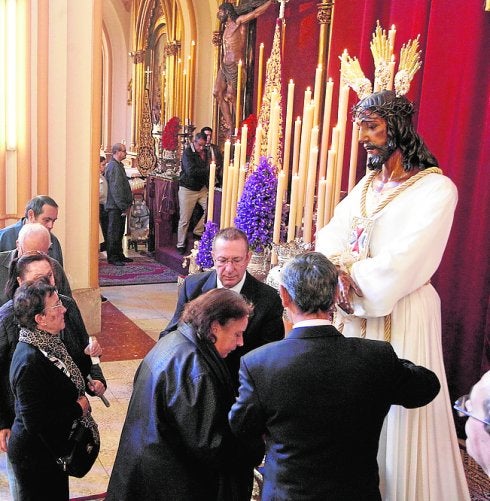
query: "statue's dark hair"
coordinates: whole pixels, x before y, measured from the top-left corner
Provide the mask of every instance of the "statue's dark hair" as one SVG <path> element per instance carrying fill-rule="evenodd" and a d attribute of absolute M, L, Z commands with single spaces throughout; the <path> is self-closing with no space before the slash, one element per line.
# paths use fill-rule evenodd
<path fill-rule="evenodd" d="M 396 96 L 395 92 L 387 90 L 371 94 L 360 101 L 352 110 L 353 119 L 362 121 L 363 117 L 374 114 L 385 120 L 387 124 L 387 146 L 393 150 L 399 148 L 402 153 L 404 170 L 409 171 L 415 168 L 425 169 L 429 167 L 438 166 L 438 161 L 429 150 L 422 139 L 415 130 L 412 123 L 412 117 L 414 113 L 414 105 L 403 96 Z"/>
<path fill-rule="evenodd" d="M 219 10 L 221 10 L 225 11 L 229 18 L 233 21 L 234 21 L 239 17 L 238 14 L 235 9 L 234 5 L 232 3 L 224 2 L 226 3 L 222 3 L 219 7 Z"/>

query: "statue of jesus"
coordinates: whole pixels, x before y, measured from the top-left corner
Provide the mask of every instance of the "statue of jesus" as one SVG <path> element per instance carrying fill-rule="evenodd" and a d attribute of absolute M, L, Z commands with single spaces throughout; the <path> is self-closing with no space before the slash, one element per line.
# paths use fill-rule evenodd
<path fill-rule="evenodd" d="M 245 47 L 247 31 L 247 23 L 263 14 L 271 4 L 273 0 L 267 0 L 261 5 L 250 12 L 240 15 L 236 11 L 232 3 L 224 3 L 219 6 L 217 17 L 224 26 L 222 59 L 214 87 L 213 94 L 217 101 L 223 118 L 223 124 L 226 130 L 231 130 L 233 122 L 233 118 L 237 93 L 237 86 L 238 64 L 239 60 L 245 61 Z"/>

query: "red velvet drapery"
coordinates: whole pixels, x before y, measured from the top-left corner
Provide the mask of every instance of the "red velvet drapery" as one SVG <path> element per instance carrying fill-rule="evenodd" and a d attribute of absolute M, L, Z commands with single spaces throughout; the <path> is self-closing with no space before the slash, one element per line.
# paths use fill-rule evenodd
<path fill-rule="evenodd" d="M 417 104 L 416 128 L 439 161 L 440 167 L 458 186 L 459 201 L 449 242 L 442 262 L 433 282 L 441 297 L 443 328 L 442 339 L 449 388 L 453 399 L 467 392 L 483 372 L 490 369 L 490 258 L 490 210 L 489 206 L 490 176 L 490 66 L 487 62 L 490 55 L 490 12 L 484 12 L 483 0 L 460 3 L 443 0 L 399 0 L 388 2 L 381 0 L 351 0 L 335 2 L 328 75 L 335 81 L 334 104 L 338 100 L 339 62 L 338 57 L 346 47 L 351 56 L 357 56 L 368 78 L 373 79 L 373 66 L 369 43 L 378 18 L 385 29 L 396 26 L 395 54 L 398 55 L 402 43 L 420 34 L 423 66 L 414 79 L 408 97 Z M 283 87 L 291 77 L 296 85 L 294 116 L 301 115 L 304 89 L 309 86 L 313 87 L 316 66 L 319 28 L 316 18 L 318 0 L 292 0 L 285 6 L 286 30 L 283 66 Z M 274 4 L 257 22 L 257 44 L 264 43 L 266 56 L 269 52 L 278 7 Z M 365 158 L 360 151 L 357 179 L 363 175 Z M 348 162 L 348 157 L 344 161 L 343 190 L 346 186 Z M 355 94 L 350 92 L 350 105 L 356 101 Z M 336 121 L 336 113 L 332 113 L 332 126 Z M 350 144 L 350 137 L 346 137 L 346 144 Z"/>

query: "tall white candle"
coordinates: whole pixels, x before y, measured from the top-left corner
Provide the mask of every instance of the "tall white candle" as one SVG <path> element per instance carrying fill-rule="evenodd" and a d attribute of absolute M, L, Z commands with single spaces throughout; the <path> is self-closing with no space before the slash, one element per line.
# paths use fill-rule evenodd
<path fill-rule="evenodd" d="M 230 226 L 235 226 L 234 221 L 237 211 L 238 195 L 239 173 L 239 169 L 236 165 L 233 170 L 233 186 L 231 206 L 230 215 Z"/>
<path fill-rule="evenodd" d="M 220 227 L 221 229 L 225 228 L 226 214 L 226 201 L 227 197 L 229 165 L 230 159 L 231 143 L 229 139 L 225 141 L 223 160 L 223 169 L 222 192 L 221 208 L 220 221 Z"/>
<path fill-rule="evenodd" d="M 242 127 L 241 132 L 241 145 L 242 145 L 240 153 L 240 167 L 244 167 L 246 163 L 247 143 L 248 131 L 248 127 L 245 123 Z"/>
<path fill-rule="evenodd" d="M 271 157 L 271 165 L 277 166 L 279 147 L 280 118 L 280 113 L 281 109 L 279 104 L 276 103 L 273 110 L 272 130 L 271 149 L 270 155 Z"/>
<path fill-rule="evenodd" d="M 259 50 L 258 70 L 257 89 L 256 117 L 260 117 L 260 110 L 262 102 L 263 77 L 263 67 L 264 47 L 264 43 L 260 43 Z"/>
<path fill-rule="evenodd" d="M 303 239 L 305 243 L 310 243 L 312 239 L 312 233 L 313 213 L 316 177 L 316 171 L 318 152 L 318 147 L 312 145 L 310 152 L 307 183 L 305 200 L 304 221 Z"/>
<path fill-rule="evenodd" d="M 274 219 L 273 242 L 279 245 L 280 239 L 280 231 L 282 216 L 283 195 L 285 190 L 286 178 L 284 172 L 280 172 L 278 175 L 278 180 L 276 196 L 275 214 Z"/>
<path fill-rule="evenodd" d="M 285 191 L 287 179 L 284 172 L 280 172 L 278 176 L 278 181 L 276 193 L 276 198 L 275 211 L 273 233 L 273 241 L 276 245 L 280 243 L 280 234 L 282 218 L 283 199 L 283 195 Z M 273 265 L 277 264 L 277 254 L 274 249 L 272 256 L 271 261 Z"/>
<path fill-rule="evenodd" d="M 305 188 L 306 188 L 307 170 L 309 155 L 311 131 L 313 118 L 313 105 L 311 104 L 307 106 L 307 109 L 304 116 L 302 129 L 300 150 L 299 167 L 298 173 L 300 178 L 299 185 L 296 226 L 301 226 L 303 213 Z"/>
<path fill-rule="evenodd" d="M 324 224 L 326 224 L 330 221 L 333 211 L 333 206 L 334 192 L 335 188 L 334 184 L 336 164 L 336 151 L 329 149 L 328 156 L 326 187 L 325 203 L 324 218 Z"/>
<path fill-rule="evenodd" d="M 297 205 L 299 186 L 299 176 L 293 173 L 291 184 L 290 207 L 288 226 L 287 242 L 291 242 L 295 239 L 296 217 L 297 209 Z"/>
<path fill-rule="evenodd" d="M 314 102 L 314 106 L 313 125 L 319 125 L 319 115 L 321 103 L 322 83 L 322 79 L 323 69 L 321 64 L 319 64 L 316 69 L 315 76 L 314 95 L 313 93 Z"/>
<path fill-rule="evenodd" d="M 238 63 L 237 84 L 236 95 L 235 118 L 235 129 L 238 129 L 241 119 L 241 98 L 242 94 L 241 93 L 242 71 L 242 66 L 243 64 L 241 58 Z"/>
<path fill-rule="evenodd" d="M 284 148 L 283 170 L 285 173 L 286 179 L 288 179 L 290 158 L 291 140 L 291 136 L 293 115 L 294 95 L 294 91 L 295 85 L 292 79 L 289 81 L 288 88 L 287 107 L 285 129 Z"/>
<path fill-rule="evenodd" d="M 316 229 L 317 233 L 324 225 L 325 213 L 325 205 L 326 187 L 326 183 L 327 183 L 325 179 L 321 178 L 319 181 L 317 199 L 317 208 Z"/>
<path fill-rule="evenodd" d="M 233 162 L 230 162 L 228 169 L 227 189 L 226 194 L 225 216 L 224 221 L 224 228 L 229 227 L 230 225 L 230 217 L 232 201 L 232 197 L 234 177 L 234 167 Z"/>
<path fill-rule="evenodd" d="M 247 170 L 246 166 L 242 166 L 240 169 L 238 177 L 238 191 L 237 200 L 240 201 L 242 196 Z"/>
<path fill-rule="evenodd" d="M 214 213 L 214 204 L 215 186 L 216 166 L 215 162 L 210 162 L 209 183 L 208 201 L 207 212 L 207 221 L 212 221 Z"/>
<path fill-rule="evenodd" d="M 330 77 L 326 86 L 324 111 L 323 120 L 321 143 L 321 149 L 319 167 L 319 177 L 326 177 L 326 171 L 328 151 L 328 143 L 330 131 L 330 125 L 331 111 L 333 91 L 333 82 Z"/>
<path fill-rule="evenodd" d="M 301 127 L 302 123 L 300 117 L 297 117 L 296 122 L 295 120 L 294 137 L 293 157 L 292 168 L 292 175 L 298 175 L 299 157 L 300 144 L 301 134 Z"/>

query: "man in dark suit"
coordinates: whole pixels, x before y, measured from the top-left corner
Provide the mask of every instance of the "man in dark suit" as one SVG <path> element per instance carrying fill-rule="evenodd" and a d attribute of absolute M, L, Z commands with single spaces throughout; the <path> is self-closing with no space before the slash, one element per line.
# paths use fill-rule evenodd
<path fill-rule="evenodd" d="M 28 223 L 41 223 L 50 233 L 51 243 L 48 252 L 49 256 L 55 259 L 63 268 L 63 257 L 60 242 L 52 232 L 55 223 L 58 217 L 58 205 L 51 197 L 44 195 L 38 195 L 28 202 L 25 209 L 25 217 L 21 219 L 16 223 L 6 227 L 0 230 L 0 251 L 2 252 L 16 249 L 16 244 L 21 228 Z"/>
<path fill-rule="evenodd" d="M 242 441 L 251 445 L 265 438 L 267 446 L 262 500 L 305 500 L 368 501 L 380 500 L 378 467 L 376 458 L 380 433 L 384 418 L 392 404 L 411 408 L 426 405 L 437 395 L 440 385 L 436 375 L 427 369 L 398 358 L 389 343 L 356 338 L 346 338 L 330 324 L 337 293 L 337 268 L 320 253 L 310 252 L 293 258 L 281 271 L 280 296 L 294 327 L 285 340 L 263 346 L 241 358 L 239 396 L 229 415 L 232 430 Z"/>
<path fill-rule="evenodd" d="M 239 361 L 241 356 L 251 350 L 270 342 L 284 338 L 284 324 L 282 318 L 283 310 L 279 296 L 275 289 L 259 281 L 246 271 L 251 256 L 247 236 L 241 230 L 234 228 L 228 228 L 220 231 L 214 238 L 212 255 L 215 265 L 215 270 L 189 275 L 181 286 L 175 312 L 167 327 L 161 332 L 160 338 L 176 329 L 185 304 L 209 290 L 222 287 L 232 289 L 241 294 L 254 305 L 254 313 L 243 336 L 244 345 L 228 355 L 225 360 L 230 370 L 233 379 L 237 388 Z"/>

